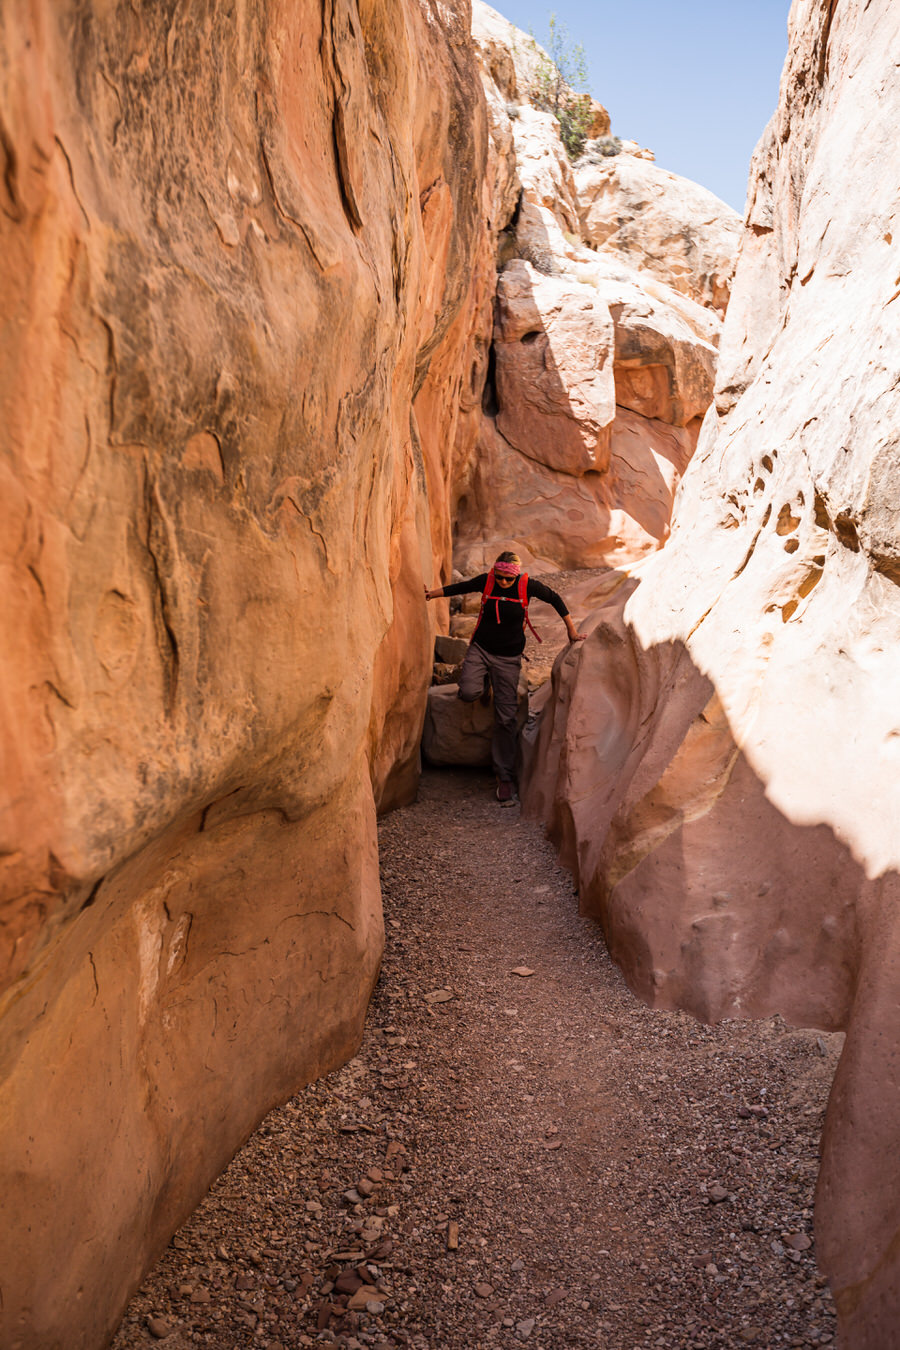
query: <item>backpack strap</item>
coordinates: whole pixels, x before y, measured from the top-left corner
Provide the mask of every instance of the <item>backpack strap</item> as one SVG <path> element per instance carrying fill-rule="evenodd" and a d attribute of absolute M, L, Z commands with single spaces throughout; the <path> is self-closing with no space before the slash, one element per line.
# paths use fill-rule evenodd
<path fill-rule="evenodd" d="M 470 642 L 474 640 L 474 636 L 480 624 L 486 601 L 494 587 L 495 577 L 493 566 L 489 571 L 484 589 L 482 595 L 478 618 Z M 499 625 L 499 604 L 498 607 L 498 623 Z"/>
<path fill-rule="evenodd" d="M 539 644 L 542 640 L 534 628 L 530 620 L 528 613 L 528 597 L 527 593 L 528 577 L 527 573 L 521 573 L 519 577 L 519 582 L 518 586 L 519 592 L 519 602 L 522 604 L 524 621 Z"/>

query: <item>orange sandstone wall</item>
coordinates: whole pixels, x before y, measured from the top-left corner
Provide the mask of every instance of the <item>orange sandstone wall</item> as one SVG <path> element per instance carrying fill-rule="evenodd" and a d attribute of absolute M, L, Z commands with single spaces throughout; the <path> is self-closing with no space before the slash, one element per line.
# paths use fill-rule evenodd
<path fill-rule="evenodd" d="M 482 95 L 472 60 L 467 6 L 327 0 L 324 6 L 243 0 L 229 7 L 11 0 L 0 11 L 0 468 L 2 603 L 0 842 L 0 1344 L 70 1350 L 103 1344 L 142 1273 L 266 1109 L 353 1051 L 382 948 L 373 800 L 400 800 L 413 783 L 417 730 L 430 662 L 431 631 L 418 595 L 431 570 L 433 518 L 412 402 L 434 362 L 465 347 L 455 330 L 473 300 L 472 262 L 483 246 L 479 204 L 486 152 Z M 451 358 L 440 378 L 458 380 Z"/>

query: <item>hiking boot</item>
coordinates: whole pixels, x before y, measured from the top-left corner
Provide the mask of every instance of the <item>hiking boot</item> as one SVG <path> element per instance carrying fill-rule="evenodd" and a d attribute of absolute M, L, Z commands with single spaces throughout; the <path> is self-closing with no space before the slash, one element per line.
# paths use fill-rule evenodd
<path fill-rule="evenodd" d="M 490 674 L 486 673 L 484 677 L 483 688 L 480 698 L 481 705 L 486 707 L 490 705 L 492 694 L 492 690 Z"/>
<path fill-rule="evenodd" d="M 496 792 L 497 800 L 504 806 L 513 806 L 516 801 L 516 795 L 514 786 L 512 782 L 507 780 L 500 780 L 497 785 Z"/>

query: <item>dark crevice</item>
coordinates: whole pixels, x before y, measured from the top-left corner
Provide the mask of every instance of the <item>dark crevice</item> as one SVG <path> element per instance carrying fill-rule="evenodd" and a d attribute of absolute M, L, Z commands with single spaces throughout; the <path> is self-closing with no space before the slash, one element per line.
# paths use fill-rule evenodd
<path fill-rule="evenodd" d="M 860 552 L 860 543 L 856 526 L 848 511 L 842 511 L 834 520 L 834 531 L 840 543 L 851 551 Z"/>
<path fill-rule="evenodd" d="M 204 832 L 208 827 L 208 819 L 211 812 L 228 800 L 245 791 L 245 785 L 240 785 L 231 791 L 216 799 L 208 803 L 202 810 L 200 823 L 198 829 L 198 833 Z"/>
<path fill-rule="evenodd" d="M 107 335 L 107 374 L 109 381 L 108 408 L 109 414 L 109 436 L 112 440 L 116 425 L 115 404 L 117 373 L 117 362 L 114 332 L 110 324 L 101 314 L 99 320 Z"/>
<path fill-rule="evenodd" d="M 828 70 L 828 46 L 831 28 L 836 7 L 836 0 L 826 0 L 826 10 L 818 48 L 817 59 L 816 79 L 819 86 L 823 86 Z"/>
<path fill-rule="evenodd" d="M 74 709 L 75 705 L 53 682 L 48 680 L 44 682 L 44 687 L 50 691 L 63 705 L 70 709 Z"/>
<path fill-rule="evenodd" d="M 872 560 L 875 571 L 896 586 L 900 586 L 900 558 L 874 555 Z"/>
<path fill-rule="evenodd" d="M 95 902 L 102 886 L 106 878 L 103 876 L 97 881 L 91 889 L 88 895 L 81 905 L 79 912 L 83 912 L 92 906 Z"/>
<path fill-rule="evenodd" d="M 0 150 L 3 154 L 3 168 L 2 179 L 8 201 L 2 203 L 4 214 L 14 221 L 19 222 L 24 218 L 25 212 L 18 188 L 18 160 L 11 136 L 7 132 L 2 120 L 0 120 Z"/>
<path fill-rule="evenodd" d="M 842 546 L 855 553 L 860 551 L 860 542 L 857 527 L 848 510 L 841 511 L 832 520 L 824 495 L 817 491 L 814 496 L 814 519 L 817 527 L 830 531 Z"/>
<path fill-rule="evenodd" d="M 332 123 L 333 133 L 333 143 L 337 175 L 343 207 L 348 220 L 355 232 L 362 228 L 363 223 L 352 181 L 349 163 L 349 151 L 343 110 L 340 103 L 336 102 Z"/>
<path fill-rule="evenodd" d="M 166 549 L 165 524 L 156 502 L 154 492 L 148 504 L 148 525 L 145 545 L 155 585 L 154 590 L 156 602 L 155 608 L 158 627 L 159 646 L 163 661 L 166 683 L 166 704 L 168 715 L 173 716 L 178 686 L 180 659 L 179 645 L 173 623 L 174 606 L 168 590 L 164 564 L 159 555 Z"/>
<path fill-rule="evenodd" d="M 99 995 L 99 983 L 96 966 L 92 952 L 88 952 L 88 958 L 90 963 L 93 979 L 95 993 L 94 1002 Z"/>
<path fill-rule="evenodd" d="M 500 410 L 496 384 L 496 354 L 495 343 L 491 342 L 488 352 L 487 366 L 482 394 L 482 411 L 485 416 L 495 417 Z"/>
<path fill-rule="evenodd" d="M 44 603 L 46 604 L 47 598 L 45 589 L 39 574 L 32 564 L 27 564 L 27 570 L 34 580 L 39 590 Z"/>
<path fill-rule="evenodd" d="M 814 497 L 814 518 L 816 526 L 831 532 L 832 526 L 831 518 L 826 505 L 825 498 L 817 491 Z"/>

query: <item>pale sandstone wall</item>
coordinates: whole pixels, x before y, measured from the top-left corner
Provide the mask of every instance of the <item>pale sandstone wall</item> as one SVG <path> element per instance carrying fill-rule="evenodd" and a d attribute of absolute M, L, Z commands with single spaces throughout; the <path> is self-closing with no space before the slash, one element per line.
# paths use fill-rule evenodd
<path fill-rule="evenodd" d="M 628 600 L 600 611 L 584 650 L 556 667 L 558 698 L 541 730 L 528 806 L 546 816 L 577 875 L 583 905 L 603 919 L 613 953 L 642 997 L 708 1018 L 781 1012 L 794 1023 L 848 1030 L 828 1113 L 816 1215 L 818 1258 L 832 1282 L 847 1350 L 887 1350 L 900 1327 L 900 1184 L 890 1160 L 900 1131 L 900 772 L 897 691 L 900 686 L 900 517 L 897 242 L 900 11 L 887 0 L 796 1 L 778 112 L 760 142 L 752 170 L 745 237 L 723 335 L 716 399 L 681 487 L 671 538 Z"/>
<path fill-rule="evenodd" d="M 266 1108 L 354 1050 L 382 941 L 372 788 L 386 805 L 410 792 L 432 636 L 420 597 L 433 552 L 421 436 L 411 404 L 435 360 L 452 386 L 468 312 L 481 306 L 472 269 L 483 243 L 479 208 L 487 138 L 465 7 L 328 0 L 324 7 L 248 0 L 226 7 L 11 1 L 0 11 L 0 221 L 2 509 L 2 1002 L 0 1006 L 0 1344 L 49 1350 L 102 1345 L 141 1274 Z"/>

